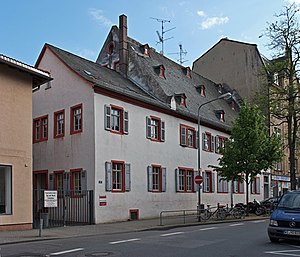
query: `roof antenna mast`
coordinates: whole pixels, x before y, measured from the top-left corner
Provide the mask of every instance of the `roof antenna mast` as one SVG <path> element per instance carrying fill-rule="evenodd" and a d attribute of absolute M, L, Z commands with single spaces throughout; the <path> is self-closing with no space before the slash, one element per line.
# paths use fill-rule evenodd
<path fill-rule="evenodd" d="M 157 18 L 150 17 L 151 19 L 155 19 L 156 21 L 161 22 L 161 35 L 158 30 L 157 32 L 156 30 L 156 32 L 158 36 L 159 41 L 157 41 L 157 45 L 159 42 L 162 46 L 161 54 L 164 54 L 164 41 L 168 40 L 172 38 L 174 37 L 170 37 L 165 39 L 164 36 L 165 33 L 170 31 L 176 28 L 177 27 L 170 28 L 172 29 L 164 30 L 164 23 L 169 22 L 170 22 L 170 20 L 166 20 Z"/>
<path fill-rule="evenodd" d="M 179 48 L 180 50 L 178 54 L 178 52 L 176 53 L 168 53 L 171 54 L 175 54 L 179 55 L 179 59 L 176 61 L 179 61 L 180 65 L 181 65 L 185 62 L 189 60 L 185 60 L 182 58 L 184 57 L 182 56 L 187 54 L 187 52 L 185 49 L 184 51 L 181 43 L 179 43 Z"/>

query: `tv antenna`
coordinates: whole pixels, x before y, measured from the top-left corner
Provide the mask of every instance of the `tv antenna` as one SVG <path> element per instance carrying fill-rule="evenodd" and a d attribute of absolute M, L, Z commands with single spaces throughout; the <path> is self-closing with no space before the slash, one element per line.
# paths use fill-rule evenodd
<path fill-rule="evenodd" d="M 161 35 L 158 30 L 157 32 L 156 30 L 156 32 L 158 36 L 159 41 L 157 41 L 157 44 L 161 44 L 162 47 L 161 54 L 165 53 L 164 52 L 164 41 L 168 40 L 174 37 L 170 37 L 165 39 L 164 36 L 165 33 L 170 31 L 176 28 L 177 27 L 170 28 L 172 29 L 164 30 L 164 23 L 169 22 L 170 22 L 170 20 L 166 20 L 157 18 L 150 17 L 151 19 L 155 19 L 156 21 L 161 22 Z"/>
<path fill-rule="evenodd" d="M 186 55 L 187 53 L 187 52 L 185 49 L 184 51 L 182 45 L 180 42 L 179 47 L 180 51 L 176 53 L 168 53 L 171 54 L 175 54 L 179 55 L 179 60 L 178 58 L 177 62 L 178 60 L 181 65 L 185 62 L 189 60 L 183 60 L 183 55 Z"/>

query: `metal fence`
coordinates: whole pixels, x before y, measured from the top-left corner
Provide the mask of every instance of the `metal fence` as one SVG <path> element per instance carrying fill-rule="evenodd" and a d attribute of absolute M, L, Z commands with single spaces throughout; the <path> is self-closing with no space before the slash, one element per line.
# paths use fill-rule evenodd
<path fill-rule="evenodd" d="M 44 190 L 34 190 L 33 195 L 33 227 L 37 229 L 40 225 L 40 220 L 43 219 L 43 227 L 46 228 L 62 226 L 86 225 L 94 223 L 94 207 L 93 192 L 92 190 L 80 191 L 57 191 L 57 207 L 44 207 Z"/>

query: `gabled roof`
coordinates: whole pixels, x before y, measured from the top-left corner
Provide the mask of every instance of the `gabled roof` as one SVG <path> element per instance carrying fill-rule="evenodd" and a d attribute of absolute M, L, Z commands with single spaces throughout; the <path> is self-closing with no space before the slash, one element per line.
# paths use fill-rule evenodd
<path fill-rule="evenodd" d="M 142 101 L 152 104 L 158 104 L 162 107 L 168 107 L 161 103 L 160 103 L 148 93 L 142 89 L 137 86 L 132 82 L 128 79 L 126 79 L 117 72 L 113 70 L 103 67 L 97 63 L 93 62 L 59 48 L 49 44 L 45 44 L 41 53 L 35 65 L 37 67 L 47 48 L 69 69 L 78 76 L 93 87 L 94 90 L 103 89 L 108 90 L 114 93 L 122 95 Z"/>
<path fill-rule="evenodd" d="M 186 97 L 186 108 L 178 108 L 177 111 L 182 113 L 187 116 L 196 117 L 197 115 L 199 105 L 211 100 L 219 97 L 224 91 L 221 93 L 218 92 L 218 85 L 211 81 L 196 73 L 191 70 L 191 78 L 187 77 L 184 72 L 185 68 L 177 63 L 157 52 L 152 47 L 150 50 L 150 57 L 145 57 L 139 53 L 140 45 L 137 41 L 128 38 L 129 46 L 129 67 L 130 65 L 129 77 L 133 78 L 137 84 L 153 94 L 159 99 L 167 104 L 170 104 L 170 98 L 175 95 L 184 93 Z M 211 124 L 224 127 L 229 125 L 236 116 L 237 112 L 233 111 L 229 105 L 225 100 L 220 100 L 204 106 L 201 110 L 201 120 L 206 121 Z M 226 114 L 227 124 L 220 123 L 214 112 L 217 109 L 223 109 Z M 158 66 L 162 64 L 165 69 L 165 79 L 159 77 L 155 71 L 155 67 Z M 198 85 L 205 85 L 205 97 L 202 96 L 197 90 Z"/>
<path fill-rule="evenodd" d="M 32 77 L 32 88 L 38 87 L 39 86 L 51 80 L 52 80 L 49 73 L 35 68 L 31 66 L 21 62 L 17 60 L 4 55 L 0 54 L 0 62 L 9 66 L 25 72 L 31 75 Z"/>
<path fill-rule="evenodd" d="M 219 42 L 218 42 L 214 45 L 198 58 L 192 63 L 194 63 L 196 62 L 211 51 L 216 47 L 222 43 L 222 42 L 226 42 L 242 46 L 247 48 L 252 47 L 250 48 L 255 48 L 255 49 L 260 57 L 262 60 L 262 58 L 257 48 L 257 44 L 254 44 L 240 41 L 228 39 L 227 37 L 220 39 Z M 262 61 L 263 63 L 263 60 Z"/>

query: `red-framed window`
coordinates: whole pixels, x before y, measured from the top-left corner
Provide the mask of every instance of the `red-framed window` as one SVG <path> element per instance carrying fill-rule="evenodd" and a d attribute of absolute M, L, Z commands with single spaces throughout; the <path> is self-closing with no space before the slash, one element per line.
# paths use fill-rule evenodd
<path fill-rule="evenodd" d="M 227 139 L 228 138 L 218 135 L 215 138 L 215 145 L 216 143 L 215 151 L 216 153 L 220 153 L 220 149 L 223 148 L 224 148 L 225 144 L 225 142 Z"/>
<path fill-rule="evenodd" d="M 60 170 L 52 172 L 54 173 L 54 190 L 58 190 L 56 191 L 61 192 L 64 190 L 64 170 Z"/>
<path fill-rule="evenodd" d="M 190 168 L 178 167 L 180 168 L 176 169 L 176 191 L 178 192 L 182 192 L 187 193 L 194 192 L 195 190 L 194 180 L 195 174 L 194 170 Z"/>
<path fill-rule="evenodd" d="M 165 67 L 162 65 L 160 65 L 159 68 L 159 76 L 160 78 L 164 78 L 165 80 Z"/>
<path fill-rule="evenodd" d="M 200 88 L 200 95 L 204 97 L 206 96 L 205 86 L 203 85 L 201 85 Z"/>
<path fill-rule="evenodd" d="M 213 152 L 214 152 L 215 143 L 215 139 L 213 135 L 212 137 L 212 134 L 208 132 L 204 132 L 203 134 L 202 132 L 202 148 L 204 151 Z"/>
<path fill-rule="evenodd" d="M 121 107 L 113 105 L 106 105 L 104 106 L 105 112 L 105 119 L 104 124 L 105 122 L 105 129 L 118 134 L 128 134 L 129 128 L 129 115 L 127 111 L 126 111 Z"/>
<path fill-rule="evenodd" d="M 215 191 L 215 174 L 211 171 L 208 170 L 204 171 L 202 175 L 203 177 L 203 192 L 210 193 L 216 192 Z"/>
<path fill-rule="evenodd" d="M 186 98 L 187 98 L 184 94 L 180 96 L 180 106 L 184 107 L 188 107 L 186 105 Z"/>
<path fill-rule="evenodd" d="M 238 194 L 242 194 L 245 193 L 245 189 L 244 182 L 242 179 L 238 179 L 232 182 L 235 184 L 233 185 L 234 193 Z"/>
<path fill-rule="evenodd" d="M 33 143 L 36 143 L 49 140 L 48 139 L 48 115 L 45 115 L 34 119 L 33 122 Z"/>
<path fill-rule="evenodd" d="M 180 124 L 180 145 L 186 147 L 193 148 L 197 148 L 197 133 L 195 129 L 195 128 L 182 124 Z"/>
<path fill-rule="evenodd" d="M 65 110 L 59 110 L 61 111 L 54 112 L 54 138 L 57 138 L 64 137 L 65 133 Z"/>
<path fill-rule="evenodd" d="M 81 177 L 82 169 L 80 168 L 76 168 L 78 169 L 70 169 L 70 189 L 72 192 L 72 193 L 74 196 L 79 195 L 82 193 L 82 184 Z"/>
<path fill-rule="evenodd" d="M 130 169 L 130 164 L 123 161 L 117 160 L 113 160 L 110 162 L 106 162 L 105 164 L 106 176 L 106 191 L 117 192 L 121 192 L 130 191 L 131 187 Z"/>
<path fill-rule="evenodd" d="M 260 177 L 255 177 L 251 183 L 251 194 L 260 194 Z"/>
<path fill-rule="evenodd" d="M 228 182 L 225 177 L 221 176 L 218 173 L 217 178 L 218 178 L 217 191 L 219 193 L 228 193 Z"/>
<path fill-rule="evenodd" d="M 151 117 L 146 117 L 146 123 L 147 121 L 146 127 L 147 129 L 146 134 L 147 138 L 153 141 L 162 142 L 166 141 L 165 140 L 165 122 L 163 121 L 159 118 L 154 116 L 149 116 Z"/>
<path fill-rule="evenodd" d="M 83 108 L 82 104 L 77 104 L 79 105 L 72 106 L 70 109 L 70 132 L 71 136 L 73 134 L 81 133 L 83 130 Z"/>
<path fill-rule="evenodd" d="M 165 168 L 160 165 L 156 165 L 152 164 L 154 165 L 148 166 L 147 172 L 148 170 L 148 191 L 151 192 L 165 192 L 166 190 L 166 168 Z"/>

